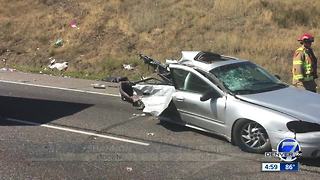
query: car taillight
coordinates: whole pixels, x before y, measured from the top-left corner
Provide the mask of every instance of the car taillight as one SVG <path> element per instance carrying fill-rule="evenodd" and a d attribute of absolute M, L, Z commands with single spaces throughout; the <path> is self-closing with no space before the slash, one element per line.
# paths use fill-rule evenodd
<path fill-rule="evenodd" d="M 303 121 L 290 121 L 292 122 L 288 122 L 286 125 L 289 130 L 296 133 L 301 133 L 312 132 L 319 131 L 320 133 L 320 124 L 307 122 Z"/>

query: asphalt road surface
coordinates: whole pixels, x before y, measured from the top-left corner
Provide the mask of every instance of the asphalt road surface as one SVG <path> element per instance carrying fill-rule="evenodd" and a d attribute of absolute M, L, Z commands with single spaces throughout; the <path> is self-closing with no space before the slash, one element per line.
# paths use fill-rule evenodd
<path fill-rule="evenodd" d="M 319 179 L 320 173 L 320 160 L 302 160 L 300 172 L 261 172 L 261 162 L 278 162 L 277 159 L 264 157 L 264 155 L 246 153 L 217 136 L 188 128 L 166 123 L 161 123 L 156 118 L 144 114 L 140 111 L 136 110 L 129 104 L 120 100 L 117 89 L 115 84 L 106 84 L 108 89 L 95 89 L 90 85 L 98 82 L 92 81 L 15 72 L 0 72 L 0 179 L 274 179 Z"/>

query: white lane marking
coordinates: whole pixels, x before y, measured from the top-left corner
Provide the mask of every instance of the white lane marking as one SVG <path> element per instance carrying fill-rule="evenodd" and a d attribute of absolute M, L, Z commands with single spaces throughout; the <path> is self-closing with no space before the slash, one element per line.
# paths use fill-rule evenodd
<path fill-rule="evenodd" d="M 43 85 L 32 84 L 28 83 L 18 82 L 12 81 L 0 80 L 0 82 L 9 83 L 13 84 L 24 85 L 38 87 L 54 89 L 69 91 L 79 92 L 84 93 L 96 94 L 101 95 L 112 96 L 116 97 L 120 97 L 120 95 L 116 94 L 105 93 L 101 93 L 97 92 L 84 90 L 74 89 L 58 87 Z"/>
<path fill-rule="evenodd" d="M 51 125 L 43 124 L 27 121 L 20 120 L 11 118 L 5 118 L 5 120 L 12 121 L 12 122 L 16 122 L 25 124 L 34 125 L 40 126 L 52 129 L 60 130 L 70 132 L 81 134 L 89 135 L 91 136 L 95 136 L 103 138 L 115 140 L 129 143 L 146 146 L 148 146 L 151 144 L 147 143 L 141 142 L 133 140 L 122 138 L 105 135 L 91 132 L 83 131 L 70 128 L 60 127 L 55 125 Z"/>

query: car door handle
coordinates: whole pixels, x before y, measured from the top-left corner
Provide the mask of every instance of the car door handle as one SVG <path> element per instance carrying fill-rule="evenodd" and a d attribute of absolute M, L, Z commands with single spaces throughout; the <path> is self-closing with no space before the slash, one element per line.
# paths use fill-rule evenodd
<path fill-rule="evenodd" d="M 176 97 L 176 100 L 180 102 L 183 102 L 184 100 L 184 98 L 182 97 Z"/>

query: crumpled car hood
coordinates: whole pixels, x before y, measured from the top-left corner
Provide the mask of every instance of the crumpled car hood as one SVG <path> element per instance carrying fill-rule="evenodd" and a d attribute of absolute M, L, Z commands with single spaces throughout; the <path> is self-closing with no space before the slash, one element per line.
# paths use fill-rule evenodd
<path fill-rule="evenodd" d="M 320 123 L 320 94 L 318 94 L 303 90 L 295 88 L 290 86 L 290 87 L 268 92 L 246 95 L 237 95 L 237 97 L 246 101 L 261 105 L 290 115 L 295 117 L 300 120 L 316 123 Z"/>

